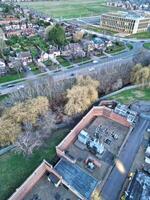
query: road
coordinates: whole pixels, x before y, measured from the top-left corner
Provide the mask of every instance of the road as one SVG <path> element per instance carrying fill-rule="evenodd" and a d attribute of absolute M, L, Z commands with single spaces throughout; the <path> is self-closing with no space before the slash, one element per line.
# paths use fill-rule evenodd
<path fill-rule="evenodd" d="M 144 119 L 140 118 L 136 126 L 130 135 L 123 149 L 120 154 L 118 159 L 123 165 L 125 169 L 125 174 L 121 174 L 121 173 L 116 166 L 113 169 L 104 186 L 102 190 L 102 199 L 107 200 L 118 200 L 120 192 L 130 170 L 131 166 L 133 162 L 137 152 L 142 142 L 142 141 L 145 131 L 147 128 L 150 122 Z"/>
<path fill-rule="evenodd" d="M 72 68 L 65 68 L 60 71 L 56 72 L 55 70 L 40 74 L 32 76 L 22 79 L 18 80 L 19 82 L 20 83 L 16 83 L 16 81 L 9 82 L 4 84 L 0 84 L 0 91 L 1 95 L 11 93 L 18 89 L 18 87 L 23 85 L 25 86 L 28 81 L 31 80 L 35 80 L 43 76 L 44 75 L 48 75 L 53 76 L 54 80 L 59 81 L 57 80 L 62 80 L 72 78 L 70 77 L 81 75 L 85 75 L 90 74 L 90 72 L 99 68 L 101 68 L 107 65 L 110 65 L 116 62 L 120 63 L 120 64 L 131 58 L 136 55 L 138 55 L 138 54 L 143 47 L 143 42 L 137 41 L 139 42 L 136 42 L 132 43 L 133 49 L 129 51 L 126 51 L 116 55 L 114 55 L 111 57 L 109 57 L 99 58 L 99 62 L 96 64 L 95 65 L 92 61 L 88 63 L 80 65 L 81 66 L 72 66 Z M 13 84 L 13 87 L 7 87 L 8 84 Z M 98 36 L 102 35 L 100 34 L 94 32 Z"/>

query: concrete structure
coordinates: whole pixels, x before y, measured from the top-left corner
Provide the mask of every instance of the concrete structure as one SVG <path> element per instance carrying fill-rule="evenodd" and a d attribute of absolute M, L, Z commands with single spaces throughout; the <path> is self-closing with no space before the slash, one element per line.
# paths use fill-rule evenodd
<path fill-rule="evenodd" d="M 150 24 L 150 16 L 145 14 L 139 14 L 132 12 L 122 12 L 118 11 L 120 12 L 114 13 L 103 14 L 101 17 L 101 27 L 107 29 L 118 32 L 121 32 L 130 34 L 134 34 L 140 32 L 146 31 L 148 28 Z"/>
<path fill-rule="evenodd" d="M 46 181 L 50 179 L 51 185 L 48 189 L 48 195 L 50 189 L 56 194 L 58 190 L 62 195 L 61 187 L 64 186 L 67 188 L 67 194 L 71 192 L 73 193 L 69 195 L 74 195 L 82 200 L 90 200 L 95 190 L 97 189 L 101 190 L 102 185 L 104 184 L 112 169 L 114 156 L 112 155 L 118 155 L 118 150 L 121 149 L 128 136 L 132 129 L 132 125 L 128 122 L 126 118 L 116 113 L 112 109 L 102 106 L 98 106 L 92 108 L 72 130 L 56 148 L 56 152 L 60 159 L 58 163 L 53 167 L 45 161 L 36 169 L 33 173 L 16 191 L 8 200 L 20 200 L 24 199 L 26 200 L 30 199 L 33 194 L 32 189 L 42 195 L 42 192 L 38 191 L 38 185 L 35 189 L 35 187 L 44 176 Z M 104 144 L 105 148 L 105 152 L 101 155 L 99 154 L 95 155 L 90 152 L 85 145 L 78 141 L 78 137 L 80 132 L 86 128 L 90 136 L 95 135 L 96 132 L 103 136 L 103 141 L 107 136 L 107 138 L 112 137 L 112 133 L 118 133 L 118 139 L 112 138 L 113 141 L 111 146 Z M 47 172 L 49 172 L 48 178 L 46 178 Z M 55 199 L 53 195 L 50 199 Z M 45 200 L 50 198 L 45 197 L 44 196 Z M 74 196 L 70 199 L 74 200 Z M 41 185 L 40 190 L 43 190 Z M 73 153 L 74 157 L 70 155 Z M 66 197 L 66 192 L 64 193 L 65 197 Z M 116 148 L 112 148 L 113 145 Z"/>

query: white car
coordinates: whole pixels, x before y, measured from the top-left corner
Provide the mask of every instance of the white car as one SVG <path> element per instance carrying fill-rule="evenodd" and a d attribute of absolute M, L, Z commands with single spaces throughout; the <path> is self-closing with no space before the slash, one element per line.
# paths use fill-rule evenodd
<path fill-rule="evenodd" d="M 89 71 L 94 71 L 95 69 L 96 68 L 93 67 L 89 68 Z"/>
<path fill-rule="evenodd" d="M 23 89 L 24 87 L 24 85 L 20 85 L 16 88 L 19 90 L 19 89 Z"/>
<path fill-rule="evenodd" d="M 95 64 L 99 62 L 97 60 L 93 60 L 94 65 Z"/>

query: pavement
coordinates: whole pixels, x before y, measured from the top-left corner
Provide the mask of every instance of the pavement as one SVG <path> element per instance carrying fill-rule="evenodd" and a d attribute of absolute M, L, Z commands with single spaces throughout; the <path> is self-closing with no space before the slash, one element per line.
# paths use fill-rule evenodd
<path fill-rule="evenodd" d="M 133 162 L 140 146 L 142 142 L 144 135 L 145 132 L 148 127 L 149 123 L 150 124 L 148 120 L 140 118 L 137 124 L 137 125 L 131 133 L 127 141 L 118 158 L 117 158 L 125 169 L 125 173 L 121 173 L 121 166 L 119 171 L 119 169 L 115 164 L 115 166 L 111 172 L 111 173 L 103 187 L 101 193 L 102 199 L 107 200 L 117 200 L 119 199 L 119 195 L 121 191 L 123 185 L 127 177 Z"/>

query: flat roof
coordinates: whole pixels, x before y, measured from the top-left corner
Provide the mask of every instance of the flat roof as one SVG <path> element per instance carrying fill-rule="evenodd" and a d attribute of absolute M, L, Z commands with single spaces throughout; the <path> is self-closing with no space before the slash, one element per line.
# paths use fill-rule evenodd
<path fill-rule="evenodd" d="M 87 173 L 77 165 L 75 164 L 73 164 L 68 161 L 64 159 L 60 159 L 60 161 L 56 164 L 54 168 L 62 178 L 66 181 L 69 186 L 78 192 L 82 196 L 88 200 L 92 199 L 91 198 L 91 196 L 99 181 Z"/>
<path fill-rule="evenodd" d="M 105 14 L 103 15 L 113 16 L 120 17 L 128 19 L 136 20 L 139 19 L 140 20 L 141 19 L 150 18 L 150 17 L 146 16 L 143 14 L 141 14 L 133 12 L 127 12 L 119 11 L 115 13 L 111 12 Z"/>
<path fill-rule="evenodd" d="M 137 172 L 134 177 L 131 184 L 128 192 L 129 196 L 127 196 L 127 200 L 148 200 L 150 196 L 150 176 L 149 176 L 142 172 Z"/>

